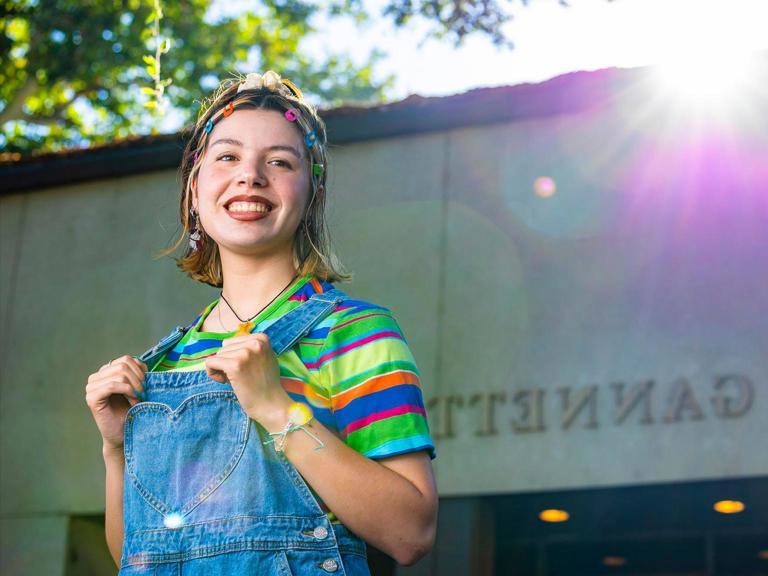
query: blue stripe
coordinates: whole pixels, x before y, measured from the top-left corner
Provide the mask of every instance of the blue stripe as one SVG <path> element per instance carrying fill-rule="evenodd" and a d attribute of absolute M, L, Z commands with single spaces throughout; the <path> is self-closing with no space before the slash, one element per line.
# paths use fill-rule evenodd
<path fill-rule="evenodd" d="M 341 409 L 333 411 L 339 429 L 343 429 L 352 422 L 377 412 L 397 407 L 406 404 L 412 404 L 424 407 L 420 388 L 414 384 L 408 383 L 381 390 L 355 399 Z"/>
<path fill-rule="evenodd" d="M 392 440 L 364 453 L 365 456 L 371 458 L 382 458 L 427 449 L 431 460 L 436 457 L 436 452 L 429 435 L 418 435 L 412 437 L 396 439 Z"/>

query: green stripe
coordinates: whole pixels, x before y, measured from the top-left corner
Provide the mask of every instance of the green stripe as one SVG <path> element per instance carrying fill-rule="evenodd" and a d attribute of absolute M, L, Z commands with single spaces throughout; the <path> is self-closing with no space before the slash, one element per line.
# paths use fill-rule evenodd
<path fill-rule="evenodd" d="M 380 420 L 353 432 L 346 437 L 345 442 L 351 447 L 360 452 L 365 452 L 373 449 L 393 439 L 401 439 L 412 436 L 429 434 L 427 422 L 423 415 L 416 413 L 408 413 Z"/>

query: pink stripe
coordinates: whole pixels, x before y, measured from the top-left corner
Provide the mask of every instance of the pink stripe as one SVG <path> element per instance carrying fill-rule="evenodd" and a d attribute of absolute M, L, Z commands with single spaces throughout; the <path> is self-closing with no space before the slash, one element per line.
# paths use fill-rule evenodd
<path fill-rule="evenodd" d="M 343 433 L 345 436 L 370 424 L 380 420 L 395 416 L 411 413 L 418 413 L 426 416 L 425 409 L 417 405 L 410 404 L 398 406 L 387 410 L 374 413 L 358 420 L 352 422 L 344 429 Z"/>
<path fill-rule="evenodd" d="M 319 368 L 322 364 L 331 359 L 363 345 L 384 338 L 394 338 L 401 339 L 401 335 L 399 333 L 392 331 L 387 332 L 380 332 L 367 337 L 346 346 L 337 349 L 326 354 L 319 358 L 317 362 L 306 364 L 307 368 Z"/>
<path fill-rule="evenodd" d="M 196 361 L 203 360 L 210 357 L 215 356 L 217 352 L 213 352 L 215 353 L 208 354 L 204 356 L 196 357 L 188 357 L 180 356 L 175 362 L 177 363 L 183 361 Z"/>

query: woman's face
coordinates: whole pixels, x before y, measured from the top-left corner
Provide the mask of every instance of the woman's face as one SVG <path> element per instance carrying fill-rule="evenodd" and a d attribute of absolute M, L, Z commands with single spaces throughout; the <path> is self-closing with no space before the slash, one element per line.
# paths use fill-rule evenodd
<path fill-rule="evenodd" d="M 310 175 L 308 153 L 299 130 L 279 112 L 273 110 L 243 109 L 221 118 L 210 133 L 206 150 L 198 175 L 196 191 L 193 197 L 193 205 L 198 213 L 205 232 L 217 243 L 222 254 L 228 252 L 247 255 L 266 255 L 284 251 L 291 253 L 294 235 L 304 215 L 310 195 Z"/>

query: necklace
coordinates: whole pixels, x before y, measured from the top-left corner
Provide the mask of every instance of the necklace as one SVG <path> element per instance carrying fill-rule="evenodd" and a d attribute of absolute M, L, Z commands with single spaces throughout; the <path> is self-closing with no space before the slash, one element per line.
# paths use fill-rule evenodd
<path fill-rule="evenodd" d="M 240 322 L 235 336 L 249 334 L 255 325 L 252 321 L 276 300 L 294 281 L 298 277 L 298 273 L 296 273 L 284 288 L 279 292 L 264 306 L 252 316 L 245 320 L 240 317 L 223 294 L 223 289 L 219 295 Z M 225 328 L 221 318 L 221 307 L 219 306 L 218 314 L 220 324 Z"/>

